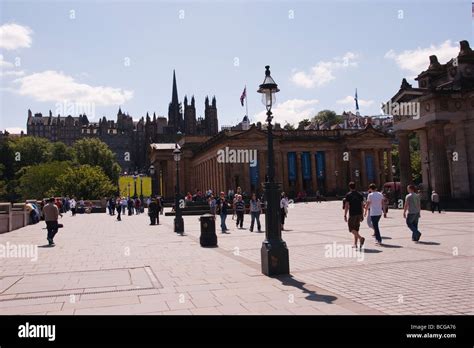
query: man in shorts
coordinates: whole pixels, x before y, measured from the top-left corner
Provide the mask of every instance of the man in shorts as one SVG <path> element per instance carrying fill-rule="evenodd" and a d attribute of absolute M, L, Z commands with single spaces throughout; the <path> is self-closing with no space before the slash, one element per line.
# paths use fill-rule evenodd
<path fill-rule="evenodd" d="M 344 219 L 348 224 L 349 231 L 354 235 L 354 248 L 357 248 L 357 242 L 359 241 L 361 249 L 363 246 L 365 241 L 364 237 L 360 236 L 359 232 L 360 226 L 360 222 L 363 221 L 363 211 L 364 199 L 361 193 L 355 190 L 356 187 L 354 181 L 349 183 L 350 192 L 346 194 L 345 199 Z M 349 211 L 349 219 L 347 219 L 347 214 Z"/>

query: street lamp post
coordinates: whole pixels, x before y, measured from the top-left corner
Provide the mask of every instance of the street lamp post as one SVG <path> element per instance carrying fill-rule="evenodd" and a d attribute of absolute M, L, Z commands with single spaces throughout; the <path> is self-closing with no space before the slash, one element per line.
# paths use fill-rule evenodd
<path fill-rule="evenodd" d="M 178 233 L 182 235 L 183 235 L 184 231 L 184 223 L 180 206 L 180 199 L 179 176 L 179 162 L 181 158 L 181 152 L 179 149 L 177 143 L 173 152 L 175 163 L 176 161 L 176 168 L 177 180 L 176 184 L 175 207 L 174 231 L 174 232 Z"/>
<path fill-rule="evenodd" d="M 269 66 L 266 66 L 265 77 L 257 92 L 262 94 L 262 101 L 266 107 L 267 113 L 267 140 L 268 146 L 267 179 L 264 186 L 266 206 L 265 219 L 265 239 L 262 244 L 261 253 L 261 261 L 262 273 L 268 276 L 284 274 L 289 274 L 289 255 L 287 246 L 281 237 L 280 210 L 280 203 L 281 193 L 280 184 L 274 182 L 275 172 L 274 153 L 273 149 L 272 116 L 271 108 L 275 100 L 275 95 L 279 90 L 277 85 L 270 74 Z"/>
<path fill-rule="evenodd" d="M 134 187 L 134 198 L 137 198 L 137 173 L 135 173 L 134 177 L 133 175 Z"/>
<path fill-rule="evenodd" d="M 399 190 L 396 179 L 395 174 L 396 176 L 396 166 L 394 165 L 393 164 L 391 169 L 392 171 L 392 176 L 395 193 L 395 204 L 396 208 L 398 206 L 399 194 Z"/>
<path fill-rule="evenodd" d="M 155 169 L 154 165 L 150 165 L 149 170 L 149 171 L 151 178 L 151 196 L 153 197 L 155 194 L 154 188 L 155 188 L 154 182 L 155 178 Z"/>
<path fill-rule="evenodd" d="M 140 174 L 140 199 L 142 203 L 143 201 L 143 174 Z"/>

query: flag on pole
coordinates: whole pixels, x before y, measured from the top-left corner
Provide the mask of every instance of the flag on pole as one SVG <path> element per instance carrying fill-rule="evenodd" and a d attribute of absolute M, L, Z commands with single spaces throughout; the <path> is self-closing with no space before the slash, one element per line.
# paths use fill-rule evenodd
<path fill-rule="evenodd" d="M 244 106 L 244 101 L 246 97 L 246 87 L 245 87 L 240 98 L 241 105 Z"/>
<path fill-rule="evenodd" d="M 357 88 L 355 92 L 355 96 L 354 100 L 355 100 L 356 111 L 359 111 L 358 99 L 357 90 Z"/>

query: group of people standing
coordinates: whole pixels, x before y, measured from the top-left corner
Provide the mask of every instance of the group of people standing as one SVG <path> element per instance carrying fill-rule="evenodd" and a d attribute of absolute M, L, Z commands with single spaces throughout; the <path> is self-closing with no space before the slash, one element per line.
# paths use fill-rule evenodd
<path fill-rule="evenodd" d="M 243 229 L 244 219 L 245 214 L 247 211 L 247 204 L 245 203 L 241 188 L 238 187 L 235 194 L 228 196 L 223 192 L 220 192 L 219 197 L 215 198 L 211 191 L 208 201 L 211 214 L 215 215 L 219 215 L 221 231 L 224 234 L 230 234 L 229 230 L 227 226 L 226 221 L 228 215 L 229 209 L 233 209 L 233 214 L 232 219 L 236 221 L 236 228 Z M 248 210 L 251 216 L 250 232 L 253 232 L 255 225 L 257 226 L 257 231 L 262 233 L 261 226 L 260 217 L 263 207 L 263 203 L 261 199 L 257 197 L 256 193 L 253 193 L 249 201 Z"/>
<path fill-rule="evenodd" d="M 139 215 L 142 211 L 142 201 L 138 198 L 134 199 L 130 197 L 126 198 L 127 197 L 112 197 L 107 200 L 107 209 L 110 215 L 114 215 L 117 211 L 117 221 L 121 221 L 122 213 L 124 216 L 128 209 L 128 215 L 130 216 L 134 214 Z"/>
<path fill-rule="evenodd" d="M 163 206 L 161 197 L 157 196 L 153 197 L 147 198 L 146 202 L 142 202 L 141 198 L 123 197 L 112 197 L 107 200 L 107 209 L 110 215 L 115 215 L 117 212 L 117 220 L 121 222 L 121 217 L 128 212 L 128 216 L 135 215 L 139 215 L 144 212 L 145 206 L 148 207 L 148 214 L 150 218 L 150 225 L 154 225 L 159 224 L 159 214 L 163 214 Z"/>
<path fill-rule="evenodd" d="M 382 237 L 380 231 L 379 223 L 382 216 L 387 217 L 388 202 L 385 196 L 379 192 L 375 184 L 370 184 L 368 192 L 367 200 L 365 200 L 363 195 L 356 190 L 356 186 L 354 182 L 349 182 L 349 190 L 344 199 L 344 219 L 348 224 L 349 231 L 354 235 L 354 248 L 362 248 L 366 239 L 359 234 L 360 224 L 368 215 L 368 222 L 370 227 L 374 229 L 375 244 L 379 246 L 382 245 Z M 421 233 L 418 229 L 418 221 L 420 217 L 421 205 L 421 201 L 414 185 L 408 185 L 407 189 L 408 193 L 406 196 L 403 211 L 403 215 L 406 220 L 406 224 L 412 233 L 412 240 L 417 243 L 421 237 Z M 349 212 L 349 218 L 346 216 Z"/>

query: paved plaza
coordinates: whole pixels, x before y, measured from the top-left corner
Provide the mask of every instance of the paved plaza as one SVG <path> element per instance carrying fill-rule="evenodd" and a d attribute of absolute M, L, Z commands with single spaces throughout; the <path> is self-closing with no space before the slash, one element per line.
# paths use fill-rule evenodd
<path fill-rule="evenodd" d="M 390 210 L 388 218 L 381 220 L 381 230 L 385 245 L 376 247 L 365 221 L 361 226 L 361 234 L 367 238 L 364 254 L 345 247 L 351 245 L 352 239 L 344 221 L 341 202 L 296 204 L 290 209 L 283 237 L 289 248 L 291 276 L 272 278 L 262 275 L 260 269 L 260 249 L 264 234 L 249 232 L 249 215 L 245 215 L 244 230 L 237 229 L 230 216 L 228 222 L 231 234 L 223 235 L 218 232 L 219 248 L 202 248 L 199 243 L 200 226 L 197 216 L 184 216 L 186 236 L 178 236 L 173 231 L 173 217 L 160 216 L 161 226 L 149 226 L 148 215 L 124 216 L 121 222 L 106 214 L 66 216 L 59 221 L 65 225 L 55 238 L 56 247 L 47 248 L 45 222 L 0 235 L 0 245 L 17 246 L 31 244 L 38 245 L 38 259 L 6 257 L 1 260 L 0 277 L 0 314 L 76 314 L 320 314 L 474 314 L 473 255 L 474 214 L 465 212 L 433 213 L 422 211 L 419 230 L 423 233 L 420 244 L 414 244 L 403 219 L 401 210 Z"/>

